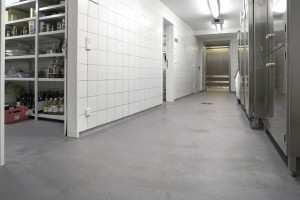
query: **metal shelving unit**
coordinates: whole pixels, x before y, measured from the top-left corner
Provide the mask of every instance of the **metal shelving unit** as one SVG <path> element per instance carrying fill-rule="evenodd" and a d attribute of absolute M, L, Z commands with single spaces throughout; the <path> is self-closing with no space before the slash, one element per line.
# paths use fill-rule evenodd
<path fill-rule="evenodd" d="M 48 83 L 63 84 L 64 95 L 65 103 L 64 108 L 66 108 L 66 85 L 65 78 L 45 78 L 39 77 L 41 69 L 41 63 L 50 63 L 51 59 L 56 58 L 64 59 L 64 71 L 66 72 L 67 61 L 65 52 L 59 53 L 45 54 L 40 52 L 41 45 L 43 45 L 48 42 L 56 41 L 66 41 L 66 30 L 62 30 L 47 32 L 40 32 L 39 24 L 42 21 L 46 23 L 55 23 L 67 18 L 67 3 L 62 3 L 54 5 L 52 0 L 26 0 L 6 6 L 6 10 L 13 9 L 29 13 L 33 7 L 36 11 L 36 16 L 27 18 L 10 21 L 5 24 L 7 30 L 11 30 L 15 26 L 21 27 L 28 26 L 29 21 L 35 21 L 35 34 L 18 35 L 18 36 L 5 37 L 5 46 L 20 43 L 29 44 L 35 48 L 34 55 L 6 56 L 5 59 L 6 64 L 10 62 L 16 63 L 20 62 L 31 63 L 30 65 L 34 71 L 34 78 L 5 78 L 5 81 L 16 82 L 25 82 L 32 83 L 35 97 L 37 100 L 40 89 L 40 84 L 44 85 Z M 65 119 L 65 115 L 52 115 L 40 113 L 35 114 L 31 112 L 31 116 L 38 120 L 39 118 L 64 121 Z M 46 16 L 42 15 L 47 14 L 52 11 L 54 14 Z M 34 108 L 38 108 L 38 102 L 36 100 Z"/>

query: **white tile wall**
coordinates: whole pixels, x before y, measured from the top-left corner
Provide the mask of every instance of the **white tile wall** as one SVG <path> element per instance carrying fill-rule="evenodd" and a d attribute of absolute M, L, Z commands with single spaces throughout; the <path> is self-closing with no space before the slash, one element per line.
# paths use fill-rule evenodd
<path fill-rule="evenodd" d="M 158 0 L 98 0 L 98 4 L 88 0 L 79 0 L 78 37 L 78 122 L 78 128 L 79 132 L 111 122 L 161 104 L 162 102 L 162 20 L 164 16 L 174 23 L 176 37 L 180 40 L 175 49 L 175 59 L 177 62 L 175 69 L 175 97 L 178 98 L 193 92 L 193 55 L 191 48 L 195 42 L 195 38 L 192 30 Z M 85 48 L 85 40 L 88 36 L 92 42 L 92 48 L 89 52 Z M 85 108 L 92 108 L 92 115 L 85 118 Z"/>

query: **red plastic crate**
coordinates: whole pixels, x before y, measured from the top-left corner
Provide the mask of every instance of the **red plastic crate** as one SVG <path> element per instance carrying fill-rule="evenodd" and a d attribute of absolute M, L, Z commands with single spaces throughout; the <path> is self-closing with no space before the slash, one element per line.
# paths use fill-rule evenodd
<path fill-rule="evenodd" d="M 28 108 L 25 106 L 18 106 L 14 109 L 5 110 L 5 123 L 8 124 L 13 123 L 18 121 L 22 121 L 28 119 Z"/>

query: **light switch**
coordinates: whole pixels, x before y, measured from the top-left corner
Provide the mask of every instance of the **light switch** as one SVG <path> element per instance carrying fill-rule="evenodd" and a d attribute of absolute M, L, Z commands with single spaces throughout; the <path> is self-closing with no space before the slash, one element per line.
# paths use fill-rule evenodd
<path fill-rule="evenodd" d="M 91 116 L 91 111 L 92 109 L 90 108 L 86 108 L 85 113 L 86 118 L 87 117 Z"/>
<path fill-rule="evenodd" d="M 92 42 L 91 38 L 86 37 L 86 50 L 89 51 L 92 49 Z"/>

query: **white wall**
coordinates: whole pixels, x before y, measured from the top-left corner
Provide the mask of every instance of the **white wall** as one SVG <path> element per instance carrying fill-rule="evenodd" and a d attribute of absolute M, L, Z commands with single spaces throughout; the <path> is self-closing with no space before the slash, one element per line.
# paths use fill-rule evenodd
<path fill-rule="evenodd" d="M 162 43 L 163 17 L 173 23 L 175 31 L 175 37 L 179 39 L 179 43 L 175 45 L 175 56 L 176 64 L 174 72 L 174 86 L 175 98 L 177 98 L 193 93 L 194 76 L 193 71 L 193 47 L 196 40 L 192 30 L 158 0 L 133 0 L 129 1 L 121 0 L 99 0 L 99 5 L 87 0 L 78 0 L 78 30 L 77 85 L 77 119 L 78 127 L 77 132 L 81 132 L 122 118 L 156 106 L 162 104 Z M 92 39 L 92 51 L 86 51 L 85 46 L 85 38 L 88 37 Z M 91 116 L 85 117 L 85 108 L 91 108 L 92 112 Z"/>

